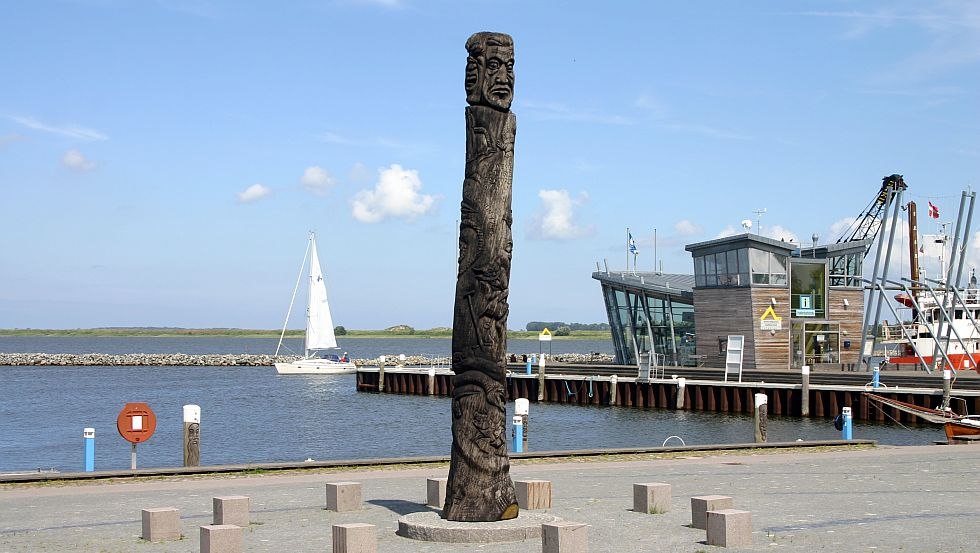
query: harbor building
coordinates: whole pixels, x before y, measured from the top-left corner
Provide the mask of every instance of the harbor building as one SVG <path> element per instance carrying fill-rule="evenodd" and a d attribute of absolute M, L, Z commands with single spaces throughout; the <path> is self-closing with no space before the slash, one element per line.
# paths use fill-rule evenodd
<path fill-rule="evenodd" d="M 862 268 L 868 240 L 858 240 L 807 248 L 749 233 L 686 245 L 685 249 L 693 255 L 694 275 L 595 272 L 592 276 L 601 283 L 618 363 L 641 364 L 651 355 L 657 365 L 688 365 L 725 366 L 727 336 L 736 334 L 744 337 L 742 368 L 773 370 L 825 365 L 841 366 L 858 364 L 864 311 Z"/>

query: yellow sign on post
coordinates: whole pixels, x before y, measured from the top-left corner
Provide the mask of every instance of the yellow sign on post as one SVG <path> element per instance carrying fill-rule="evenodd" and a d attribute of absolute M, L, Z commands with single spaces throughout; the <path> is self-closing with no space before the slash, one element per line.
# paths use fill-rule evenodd
<path fill-rule="evenodd" d="M 760 330 L 782 330 L 781 318 L 775 312 L 772 306 L 770 304 L 760 318 Z"/>
<path fill-rule="evenodd" d="M 546 327 L 545 327 L 541 333 L 539 335 L 539 341 L 551 341 L 552 339 L 552 334 L 550 330 Z"/>

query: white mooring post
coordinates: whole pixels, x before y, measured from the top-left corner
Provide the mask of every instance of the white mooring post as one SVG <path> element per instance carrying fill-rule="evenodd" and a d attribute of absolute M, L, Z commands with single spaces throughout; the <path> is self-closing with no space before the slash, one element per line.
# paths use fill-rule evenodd
<path fill-rule="evenodd" d="M 805 417 L 809 416 L 809 398 L 810 376 L 810 367 L 806 365 L 801 367 L 802 386 L 801 395 L 801 416 Z"/>

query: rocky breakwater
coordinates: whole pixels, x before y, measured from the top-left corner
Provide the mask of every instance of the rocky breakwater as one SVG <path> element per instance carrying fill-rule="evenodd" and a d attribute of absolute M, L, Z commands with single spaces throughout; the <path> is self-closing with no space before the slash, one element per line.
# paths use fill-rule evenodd
<path fill-rule="evenodd" d="M 158 354 L 123 354 L 119 355 L 94 353 L 82 354 L 18 353 L 0 353 L 0 365 L 17 366 L 272 366 L 277 359 L 271 355 L 227 354 L 213 354 L 195 355 L 178 353 Z M 299 358 L 293 355 L 292 357 L 282 357 L 278 360 L 294 360 Z"/>

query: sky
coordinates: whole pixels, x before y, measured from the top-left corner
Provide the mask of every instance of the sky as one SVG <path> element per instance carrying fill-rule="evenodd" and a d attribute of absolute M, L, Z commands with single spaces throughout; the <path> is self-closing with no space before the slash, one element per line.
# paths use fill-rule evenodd
<path fill-rule="evenodd" d="M 691 274 L 692 260 L 684 245 L 742 232 L 742 221 L 752 220 L 752 233 L 804 242 L 832 243 L 872 200 L 886 175 L 901 173 L 909 187 L 904 198 L 919 204 L 920 232 L 935 233 L 939 223 L 954 221 L 961 195 L 980 177 L 980 3 L 969 1 L 827 1 L 555 2 L 440 0 L 342 0 L 271 2 L 236 0 L 0 0 L 0 328 L 72 328 L 117 326 L 279 328 L 283 323 L 311 230 L 315 230 L 335 323 L 355 329 L 451 327 L 456 275 L 456 240 L 464 165 L 465 41 L 475 31 L 506 32 L 515 40 L 517 139 L 513 182 L 514 242 L 508 327 L 521 329 L 528 321 L 605 322 L 606 316 L 594 270 L 605 261 L 612 270 L 625 270 L 627 227 L 637 243 L 637 269 Z M 966 253 L 970 266 L 980 261 L 980 237 L 972 236 Z M 925 217 L 927 201 L 940 208 L 940 220 Z"/>

